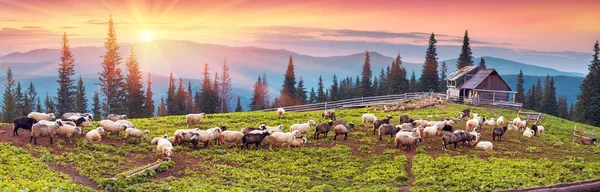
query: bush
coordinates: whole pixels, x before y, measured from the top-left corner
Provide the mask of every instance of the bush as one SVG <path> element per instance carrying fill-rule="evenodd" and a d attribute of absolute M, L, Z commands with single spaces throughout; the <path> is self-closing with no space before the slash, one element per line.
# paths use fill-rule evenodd
<path fill-rule="evenodd" d="M 525 151 L 525 152 L 530 153 L 540 153 L 542 152 L 540 148 L 531 146 L 532 147 L 527 147 Z"/>

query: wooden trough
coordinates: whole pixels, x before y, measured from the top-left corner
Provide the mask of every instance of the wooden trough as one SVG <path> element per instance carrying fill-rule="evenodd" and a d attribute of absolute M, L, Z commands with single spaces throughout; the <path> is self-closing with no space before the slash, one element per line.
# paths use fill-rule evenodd
<path fill-rule="evenodd" d="M 165 163 L 169 160 L 164 160 L 162 161 L 158 161 L 145 166 L 141 168 L 126 175 L 125 178 L 127 178 L 135 176 L 145 172 L 145 171 L 150 169 L 154 170 L 158 169 L 158 167 L 164 163 Z M 114 177 L 110 179 L 112 180 L 116 180 L 118 179 Z"/>
<path fill-rule="evenodd" d="M 598 191 L 599 188 L 600 190 L 600 179 L 594 179 L 592 180 L 580 181 L 578 182 L 564 183 L 547 186 L 520 189 L 512 190 L 500 190 L 503 192 L 514 192 L 520 191 L 543 192 L 549 191 L 564 192 L 589 192 Z"/>

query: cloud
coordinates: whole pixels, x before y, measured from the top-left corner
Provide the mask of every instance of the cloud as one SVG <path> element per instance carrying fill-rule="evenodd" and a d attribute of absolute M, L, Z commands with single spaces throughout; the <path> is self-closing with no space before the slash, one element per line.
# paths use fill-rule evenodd
<path fill-rule="evenodd" d="M 73 29 L 77 27 L 69 26 L 62 26 L 63 29 Z"/>
<path fill-rule="evenodd" d="M 12 19 L 11 19 L 4 17 L 0 17 L 0 21 L 7 22 L 14 22 L 18 20 Z"/>
<path fill-rule="evenodd" d="M 42 29 L 42 27 L 36 26 L 25 26 L 21 28 L 25 29 Z"/>
<path fill-rule="evenodd" d="M 9 37 L 7 38 L 16 37 L 44 37 L 55 36 L 59 36 L 62 34 L 51 31 L 40 28 L 26 28 L 24 27 L 23 29 L 9 28 L 4 28 L 0 29 L 0 38 L 4 38 Z"/>

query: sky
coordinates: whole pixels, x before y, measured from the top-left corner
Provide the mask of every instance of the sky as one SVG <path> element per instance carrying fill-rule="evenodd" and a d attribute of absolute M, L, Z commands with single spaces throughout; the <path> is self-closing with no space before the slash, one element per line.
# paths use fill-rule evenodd
<path fill-rule="evenodd" d="M 497 1 L 399 1 L 311 0 L 295 1 L 265 0 L 217 1 L 142 1 L 95 1 L 61 0 L 46 1 L 30 0 L 22 1 L 0 0 L 0 55 L 43 48 L 60 48 L 61 34 L 66 33 L 69 37 L 71 46 L 102 46 L 107 32 L 107 22 L 111 15 L 116 24 L 118 40 L 127 43 L 150 42 L 156 39 L 187 40 L 196 42 L 238 46 L 254 46 L 289 50 L 317 56 L 328 56 L 355 53 L 326 46 L 332 42 L 363 42 L 425 45 L 430 34 L 435 33 L 439 45 L 460 45 L 467 28 L 473 47 L 482 46 L 541 51 L 559 51 L 590 52 L 593 44 L 600 36 L 600 1 L 587 0 L 575 1 L 519 1 L 515 0 Z"/>

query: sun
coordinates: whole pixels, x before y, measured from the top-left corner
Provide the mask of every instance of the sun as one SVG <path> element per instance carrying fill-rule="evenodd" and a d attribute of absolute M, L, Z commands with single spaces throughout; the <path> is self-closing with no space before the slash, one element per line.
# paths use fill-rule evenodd
<path fill-rule="evenodd" d="M 154 35 L 152 31 L 148 30 L 143 30 L 145 31 L 142 31 L 141 37 L 142 41 L 150 41 L 154 40 Z"/>

